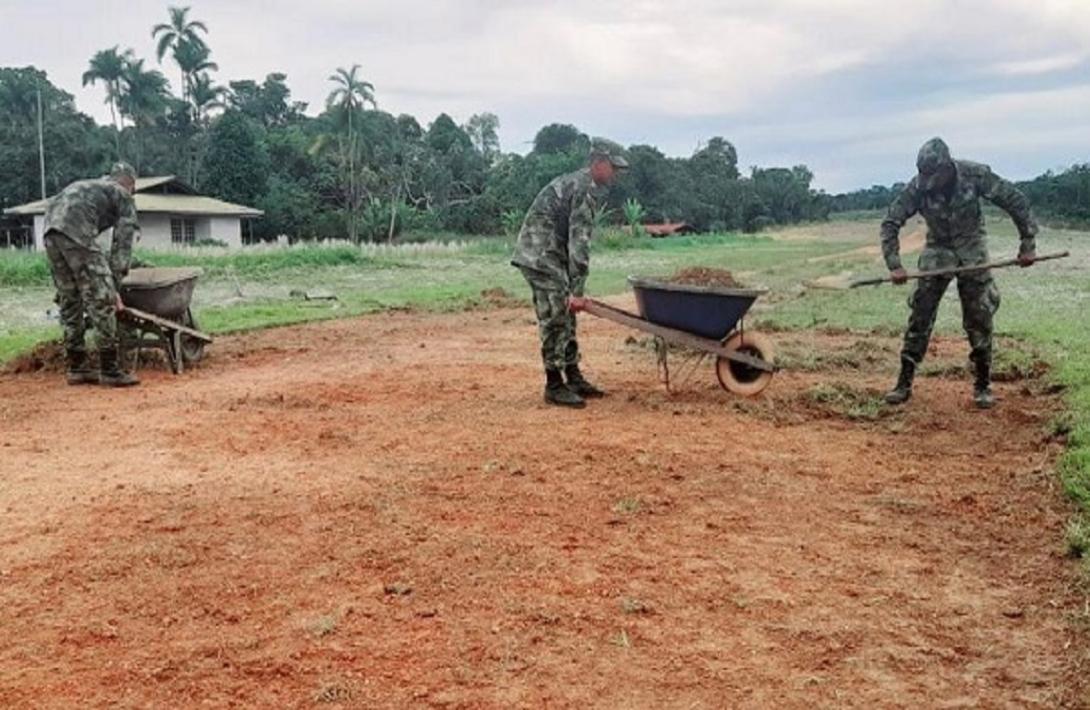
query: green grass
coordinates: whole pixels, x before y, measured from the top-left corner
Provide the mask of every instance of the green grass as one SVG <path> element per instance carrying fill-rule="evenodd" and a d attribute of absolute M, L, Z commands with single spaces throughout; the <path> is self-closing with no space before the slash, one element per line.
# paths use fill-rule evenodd
<path fill-rule="evenodd" d="M 822 383 L 811 388 L 804 394 L 812 403 L 829 412 L 848 419 L 870 421 L 877 420 L 890 411 L 883 401 L 881 396 L 855 388 L 843 383 Z"/>
<path fill-rule="evenodd" d="M 7 330 L 0 330 L 0 365 L 30 350 L 36 345 L 41 342 L 60 338 L 61 334 L 60 327 L 42 327 L 29 329 Z"/>

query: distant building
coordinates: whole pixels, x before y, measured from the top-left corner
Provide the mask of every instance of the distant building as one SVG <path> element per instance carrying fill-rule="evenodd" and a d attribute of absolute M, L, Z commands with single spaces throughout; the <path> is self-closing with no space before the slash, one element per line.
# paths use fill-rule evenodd
<path fill-rule="evenodd" d="M 190 187 L 173 176 L 138 178 L 136 185 L 135 202 L 141 231 L 140 246 L 147 248 L 166 248 L 212 241 L 222 242 L 230 247 L 242 247 L 244 228 L 248 229 L 252 220 L 265 214 L 260 210 L 199 195 Z M 3 214 L 10 217 L 33 218 L 31 241 L 35 250 L 43 250 L 45 200 L 6 209 Z"/>
<path fill-rule="evenodd" d="M 687 223 L 681 222 L 677 223 L 646 224 L 642 225 L 643 229 L 652 237 L 662 237 L 694 233 L 696 229 Z"/>

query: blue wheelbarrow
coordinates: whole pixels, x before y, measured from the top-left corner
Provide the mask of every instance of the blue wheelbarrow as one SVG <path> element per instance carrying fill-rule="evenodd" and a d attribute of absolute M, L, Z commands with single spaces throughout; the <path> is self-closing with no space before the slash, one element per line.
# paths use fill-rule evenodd
<path fill-rule="evenodd" d="M 762 334 L 744 329 L 743 318 L 763 291 L 759 290 L 666 283 L 644 278 L 628 277 L 637 301 L 639 315 L 589 298 L 585 311 L 590 314 L 651 334 L 655 339 L 661 378 L 669 392 L 670 386 L 670 371 L 667 357 L 670 346 L 683 348 L 696 356 L 690 372 L 707 357 L 714 357 L 717 377 L 723 389 L 742 396 L 755 396 L 767 387 L 777 369 L 774 363 L 775 353 L 771 341 Z"/>

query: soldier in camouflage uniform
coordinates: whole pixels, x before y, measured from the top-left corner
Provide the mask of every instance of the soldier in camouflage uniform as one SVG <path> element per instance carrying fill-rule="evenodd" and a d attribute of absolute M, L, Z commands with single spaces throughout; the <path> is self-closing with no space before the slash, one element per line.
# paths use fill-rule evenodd
<path fill-rule="evenodd" d="M 905 283 L 907 276 L 899 256 L 899 230 L 917 212 L 924 217 L 928 229 L 925 247 L 919 258 L 920 270 L 933 270 L 980 264 L 988 260 L 984 222 L 980 203 L 981 197 L 1004 209 L 1013 220 L 1020 235 L 1019 262 L 1024 268 L 1035 261 L 1035 239 L 1038 229 L 1025 196 L 1010 183 L 994 174 L 987 165 L 952 159 L 947 145 L 938 137 L 922 145 L 917 158 L 918 175 L 911 180 L 891 205 L 881 228 L 881 243 L 884 257 L 894 283 Z M 974 401 L 979 408 L 989 408 L 995 404 L 990 384 L 993 342 L 993 318 L 1001 300 L 991 273 L 985 270 L 958 275 L 957 284 L 962 307 L 963 323 L 971 348 L 970 357 L 975 372 Z M 884 397 L 889 404 L 902 404 L 911 397 L 914 374 L 927 349 L 940 301 L 953 277 L 936 277 L 920 279 L 909 301 L 911 313 L 904 337 L 899 378 L 894 388 Z"/>
<path fill-rule="evenodd" d="M 590 243 L 596 210 L 604 198 L 605 188 L 613 182 L 617 171 L 628 167 L 623 149 L 611 141 L 596 139 L 592 144 L 589 167 L 556 178 L 540 191 L 527 213 L 520 231 L 512 263 L 520 269 L 530 286 L 539 326 L 542 357 L 546 376 L 545 401 L 555 405 L 579 408 L 586 406 L 584 398 L 602 397 L 604 393 L 585 379 L 579 368 L 580 355 L 576 337 L 576 313 L 585 307 L 584 291 L 588 273 Z"/>
<path fill-rule="evenodd" d="M 111 386 L 133 386 L 139 382 L 133 375 L 123 372 L 119 364 L 119 346 L 117 312 L 123 309 L 118 291 L 122 279 L 128 273 L 133 241 L 139 230 L 133 197 L 136 175 L 132 167 L 124 163 L 117 163 L 108 177 L 74 182 L 50 200 L 46 210 L 44 243 L 57 293 L 56 297 L 63 328 L 68 384 L 98 383 Z M 84 338 L 87 314 L 97 334 L 101 372 L 95 372 L 90 367 Z M 100 232 L 113 227 L 111 251 L 108 258 L 97 241 Z"/>

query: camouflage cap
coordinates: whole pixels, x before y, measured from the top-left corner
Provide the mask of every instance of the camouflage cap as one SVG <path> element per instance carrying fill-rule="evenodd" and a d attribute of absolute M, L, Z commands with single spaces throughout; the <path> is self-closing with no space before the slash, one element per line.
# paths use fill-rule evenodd
<path fill-rule="evenodd" d="M 127 178 L 135 182 L 137 174 L 134 168 L 128 163 L 122 161 L 113 164 L 110 170 L 109 177 L 116 179 L 121 178 Z"/>
<path fill-rule="evenodd" d="M 601 159 L 608 159 L 613 166 L 617 168 L 628 168 L 629 164 L 626 157 L 626 152 L 622 146 L 610 140 L 602 138 L 596 138 L 592 140 L 590 160 Z"/>
<path fill-rule="evenodd" d="M 921 177 L 928 177 L 938 171 L 942 166 L 950 164 L 952 160 L 948 146 L 941 138 L 936 137 L 929 140 L 920 148 L 917 159 L 917 167 Z"/>

